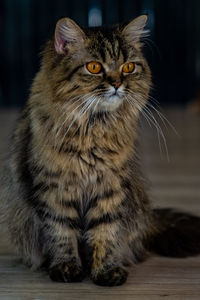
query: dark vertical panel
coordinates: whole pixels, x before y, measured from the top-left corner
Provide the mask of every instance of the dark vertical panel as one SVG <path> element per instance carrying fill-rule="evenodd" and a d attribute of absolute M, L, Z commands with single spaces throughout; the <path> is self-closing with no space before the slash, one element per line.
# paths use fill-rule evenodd
<path fill-rule="evenodd" d="M 122 1 L 119 1 L 119 20 L 120 22 L 129 21 L 133 19 L 139 15 L 140 11 L 140 1 L 135 1 L 126 0 Z"/>
<path fill-rule="evenodd" d="M 184 71 L 186 75 L 186 79 L 187 91 L 186 97 L 188 98 L 185 100 L 191 100 L 194 96 L 196 84 L 195 79 L 196 75 L 195 68 L 196 61 L 195 52 L 195 45 L 199 39 L 196 39 L 195 28 L 195 0 L 194 0 L 190 2 L 190 5 L 186 5 L 185 8 L 185 40 L 186 56 L 185 69 Z"/>
<path fill-rule="evenodd" d="M 5 46 L 3 55 L 5 67 L 4 69 L 5 73 L 4 74 L 5 78 L 4 93 L 3 92 L 7 104 L 11 105 L 15 105 L 16 97 L 20 96 L 20 87 L 21 83 L 20 80 L 21 76 L 20 67 L 20 52 L 19 37 L 20 33 L 18 20 L 19 18 L 19 12 L 20 8 L 16 0 L 12 1 L 13 0 L 7 0 L 5 3 L 5 25 L 4 46 Z"/>
<path fill-rule="evenodd" d="M 195 21 L 194 35 L 195 43 L 195 72 L 196 84 L 196 88 L 200 89 L 200 1 L 198 0 L 194 0 L 195 2 L 194 9 L 194 13 L 193 13 Z"/>
<path fill-rule="evenodd" d="M 53 19 L 56 21 L 61 18 L 66 17 L 70 17 L 72 13 L 71 9 L 70 2 L 65 0 L 60 0 L 59 3 L 59 5 L 56 5 L 56 10 L 54 6 L 53 11 L 54 15 Z"/>
<path fill-rule="evenodd" d="M 2 1 L 0 1 L 0 36 L 3 37 L 4 35 L 4 43 L 0 48 L 0 105 L 4 104 L 3 103 L 3 99 L 5 98 L 4 94 L 5 94 L 5 57 L 5 38 L 6 40 L 5 31 L 5 3 Z"/>
<path fill-rule="evenodd" d="M 87 1 L 79 0 L 73 0 L 72 3 L 72 13 L 71 17 L 78 23 L 83 26 L 87 26 Z"/>
<path fill-rule="evenodd" d="M 20 66 L 20 70 L 19 71 L 21 75 L 21 77 L 18 83 L 20 87 L 20 94 L 19 105 L 23 105 L 25 97 L 26 99 L 28 95 L 28 90 L 31 83 L 33 74 L 32 65 L 32 59 L 31 38 L 30 27 L 31 21 L 31 17 L 30 19 L 31 14 L 30 12 L 32 0 L 23 0 L 25 1 L 21 1 L 22 6 L 19 10 L 19 16 L 18 23 L 20 33 L 19 38 L 19 42 L 18 46 L 20 47 L 20 51 L 19 56 L 20 60 L 19 62 Z M 17 105 L 17 99 L 15 99 Z"/>
<path fill-rule="evenodd" d="M 104 22 L 105 24 L 112 25 L 119 22 L 119 14 L 120 16 L 119 7 L 119 0 L 110 0 L 108 1 L 104 0 L 104 5 L 103 3 L 104 9 Z"/>
<path fill-rule="evenodd" d="M 160 50 L 162 58 L 161 64 L 159 66 L 158 71 L 160 76 L 156 78 L 160 80 L 159 84 L 161 88 L 161 101 L 175 103 L 179 103 L 187 101 L 192 88 L 190 85 L 190 76 L 192 77 L 193 70 L 189 67 L 190 63 L 188 64 L 189 60 L 192 63 L 189 56 L 194 56 L 193 48 L 194 46 L 192 27 L 193 19 L 191 5 L 192 2 L 176 0 L 172 1 L 162 0 L 164 1 L 155 0 L 156 34 L 156 41 Z"/>

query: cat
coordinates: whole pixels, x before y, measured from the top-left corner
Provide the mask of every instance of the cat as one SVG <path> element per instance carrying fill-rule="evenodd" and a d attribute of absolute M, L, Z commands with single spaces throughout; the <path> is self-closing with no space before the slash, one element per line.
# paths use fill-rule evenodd
<path fill-rule="evenodd" d="M 137 144 L 138 119 L 147 102 L 151 86 L 151 72 L 147 62 L 142 53 L 142 40 L 147 33 L 145 26 L 148 17 L 143 14 L 126 25 L 109 28 L 82 28 L 69 18 L 64 18 L 58 21 L 55 31 L 55 36 L 47 42 L 42 57 L 41 67 L 33 82 L 29 99 L 18 122 L 12 141 L 10 154 L 1 181 L 1 222 L 7 225 L 11 241 L 25 263 L 33 269 L 45 268 L 52 280 L 62 282 L 80 282 L 87 274 L 97 285 L 113 286 L 122 284 L 127 280 L 129 266 L 143 260 L 151 251 L 162 255 L 183 257 L 200 253 L 200 218 L 191 215 L 177 212 L 169 209 L 153 210 L 149 201 L 139 163 Z"/>

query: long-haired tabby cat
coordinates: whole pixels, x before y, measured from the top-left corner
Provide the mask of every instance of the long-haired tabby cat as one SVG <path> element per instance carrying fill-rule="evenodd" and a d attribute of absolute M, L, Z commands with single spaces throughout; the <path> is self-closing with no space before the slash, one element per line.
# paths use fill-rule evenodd
<path fill-rule="evenodd" d="M 47 44 L 44 51 L 40 70 L 34 79 L 29 100 L 18 123 L 12 142 L 10 157 L 2 180 L 3 192 L 1 203 L 1 220 L 7 224 L 11 240 L 26 264 L 33 268 L 46 267 L 52 280 L 64 282 L 81 281 L 87 273 L 96 284 L 110 286 L 125 283 L 128 274 L 127 266 L 143 259 L 149 251 L 170 256 L 185 256 L 200 253 L 199 218 L 169 210 L 153 210 L 146 194 L 142 176 L 139 166 L 136 147 L 138 120 L 140 113 L 147 101 L 151 83 L 151 72 L 142 53 L 142 39 L 147 16 L 140 16 L 125 26 L 118 26 L 112 29 L 98 28 L 83 29 L 68 18 L 61 19 L 57 24 L 54 37 Z"/>

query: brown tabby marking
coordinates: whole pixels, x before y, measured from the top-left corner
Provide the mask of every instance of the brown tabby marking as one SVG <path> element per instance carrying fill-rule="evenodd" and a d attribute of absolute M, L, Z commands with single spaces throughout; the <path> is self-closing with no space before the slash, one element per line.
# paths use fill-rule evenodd
<path fill-rule="evenodd" d="M 165 241 L 163 233 L 169 236 L 170 241 L 180 233 L 169 229 L 176 214 L 169 212 L 163 225 L 158 213 L 154 213 L 148 200 L 138 162 L 136 145 L 138 117 L 147 100 L 151 83 L 151 74 L 147 63 L 141 52 L 141 38 L 144 34 L 146 16 L 141 16 L 124 27 L 117 27 L 112 30 L 101 28 L 82 29 L 71 20 L 66 18 L 59 21 L 56 26 L 55 37 L 48 42 L 43 53 L 41 68 L 34 80 L 29 99 L 19 121 L 13 137 L 10 156 L 1 182 L 3 190 L 1 205 L 1 219 L 8 227 L 11 240 L 26 264 L 34 269 L 45 266 L 52 280 L 67 282 L 81 281 L 87 271 L 95 284 L 111 286 L 125 283 L 128 274 L 126 267 L 132 263 L 142 260 L 150 250 L 150 246 L 161 251 L 156 236 Z M 101 66 L 101 73 L 92 75 L 87 68 L 87 62 L 98 62 Z M 124 63 L 133 62 L 134 68 L 130 74 L 122 72 Z M 192 250 L 195 241 L 191 239 L 190 253 L 195 253 L 200 250 L 200 245 L 196 244 L 194 252 Z M 184 252 L 187 243 L 183 243 L 181 250 Z M 182 223 L 177 220 L 177 228 L 180 229 Z M 200 220 L 189 217 L 196 224 Z M 168 254 L 175 254 L 169 248 Z M 196 233 L 195 238 L 200 237 Z M 184 241 L 187 235 L 183 235 Z"/>

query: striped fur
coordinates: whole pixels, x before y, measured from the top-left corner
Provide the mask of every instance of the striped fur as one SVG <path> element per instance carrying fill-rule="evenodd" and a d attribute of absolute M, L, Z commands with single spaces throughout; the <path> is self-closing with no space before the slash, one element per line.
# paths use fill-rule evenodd
<path fill-rule="evenodd" d="M 152 211 L 145 191 L 142 177 L 138 163 L 136 144 L 137 136 L 137 124 L 140 111 L 146 102 L 151 84 L 151 77 L 148 65 L 142 54 L 140 42 L 136 33 L 135 44 L 127 38 L 131 26 L 125 29 L 118 27 L 109 31 L 103 28 L 81 29 L 76 25 L 69 41 L 60 40 L 56 35 L 56 43 L 60 43 L 55 49 L 53 38 L 48 42 L 44 50 L 41 67 L 33 83 L 30 96 L 13 136 L 10 156 L 2 183 L 4 192 L 1 207 L 2 216 L 8 227 L 11 239 L 25 263 L 34 268 L 45 266 L 53 280 L 68 282 L 82 280 L 84 273 L 88 272 L 95 283 L 103 285 L 118 285 L 123 283 L 127 276 L 126 266 L 143 258 L 146 254 L 145 246 L 147 239 L 156 232 L 152 217 Z M 125 95 L 119 99 L 120 103 L 112 107 L 107 92 L 114 80 L 120 80 Z M 104 72 L 97 76 L 89 74 L 84 65 L 89 61 L 99 61 L 104 67 Z M 129 61 L 135 61 L 137 71 L 128 75 L 121 74 L 120 66 Z M 135 102 L 130 103 L 129 91 L 136 95 Z M 82 109 L 89 99 L 88 110 Z M 79 29 L 78 39 L 73 42 Z M 74 26 L 73 21 L 70 28 Z"/>

